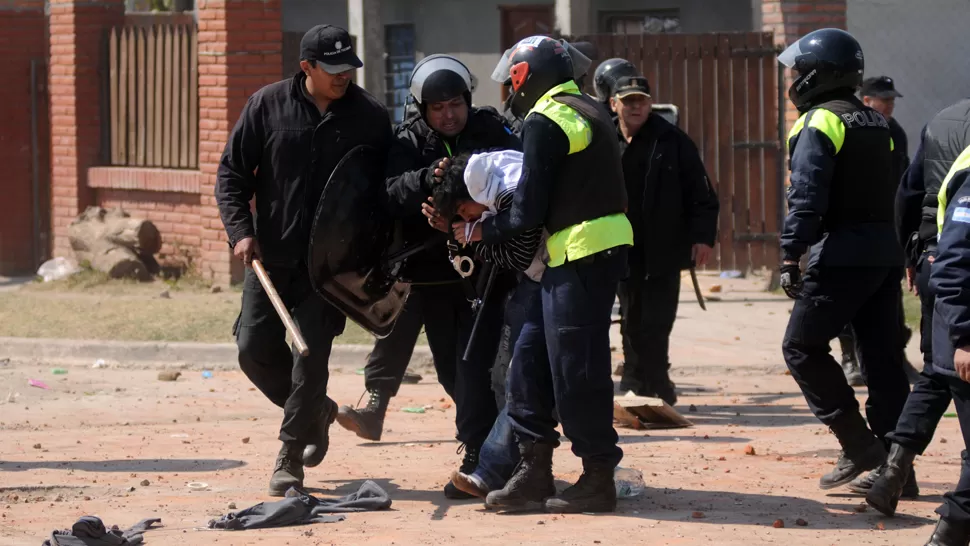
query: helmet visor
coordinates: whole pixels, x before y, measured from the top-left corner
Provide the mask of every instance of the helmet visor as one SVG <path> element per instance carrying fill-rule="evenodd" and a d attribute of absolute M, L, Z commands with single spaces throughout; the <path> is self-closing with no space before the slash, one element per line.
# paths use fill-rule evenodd
<path fill-rule="evenodd" d="M 510 63 L 509 59 L 514 48 L 514 47 L 506 50 L 491 75 L 491 79 L 499 83 L 506 84 L 511 84 Z"/>
<path fill-rule="evenodd" d="M 577 80 L 583 77 L 588 71 L 592 63 L 591 59 L 581 51 L 565 40 L 560 40 L 570 57 L 573 67 L 573 77 Z"/>
<path fill-rule="evenodd" d="M 800 46 L 801 40 L 799 40 L 784 50 L 778 57 L 778 61 L 785 66 L 793 69 L 797 58 L 803 54 Z"/>
<path fill-rule="evenodd" d="M 417 64 L 411 75 L 410 88 L 411 93 L 419 103 L 425 94 L 425 83 L 439 71 L 449 71 L 457 74 L 464 83 L 466 89 L 471 92 L 475 86 L 470 72 L 465 65 L 455 58 L 445 55 L 436 54 L 427 57 Z"/>

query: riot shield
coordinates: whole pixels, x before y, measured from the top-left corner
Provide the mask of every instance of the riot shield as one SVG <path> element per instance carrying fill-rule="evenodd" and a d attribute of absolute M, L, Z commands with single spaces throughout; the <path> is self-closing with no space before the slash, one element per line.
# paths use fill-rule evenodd
<path fill-rule="evenodd" d="M 396 235 L 395 222 L 385 214 L 381 201 L 384 182 L 384 161 L 371 146 L 357 146 L 344 156 L 332 173 L 317 206 L 310 237 L 308 263 L 310 276 L 315 290 L 350 319 L 380 339 L 390 333 L 409 293 L 410 285 L 399 281 L 394 277 L 399 264 L 387 263 L 386 256 L 399 250 L 400 240 Z"/>

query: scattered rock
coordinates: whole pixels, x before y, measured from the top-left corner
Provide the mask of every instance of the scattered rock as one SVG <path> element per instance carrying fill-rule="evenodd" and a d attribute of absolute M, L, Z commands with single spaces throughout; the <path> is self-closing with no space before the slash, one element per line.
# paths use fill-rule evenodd
<path fill-rule="evenodd" d="M 940 438 L 940 443 L 944 444 L 947 443 L 947 439 L 945 438 Z"/>
<path fill-rule="evenodd" d="M 199 417 L 197 417 L 196 420 L 196 422 L 201 422 L 201 418 Z"/>
<path fill-rule="evenodd" d="M 541 520 L 540 520 L 536 523 L 539 525 L 545 525 L 545 521 Z"/>
<path fill-rule="evenodd" d="M 248 444 L 250 441 L 250 437 L 245 437 L 241 439 L 243 444 Z"/>
<path fill-rule="evenodd" d="M 795 523 L 796 523 L 797 526 L 801 526 L 804 527 L 808 525 L 808 522 L 805 520 L 801 518 L 798 518 Z"/>
<path fill-rule="evenodd" d="M 146 487 L 150 485 L 150 481 L 146 479 L 144 481 L 143 479 L 140 483 L 141 486 Z"/>
<path fill-rule="evenodd" d="M 35 449 L 42 449 L 42 445 L 39 443 L 37 443 L 32 446 L 34 450 Z"/>
<path fill-rule="evenodd" d="M 726 457 L 722 456 L 721 455 L 718 459 L 718 461 L 726 461 Z"/>
<path fill-rule="evenodd" d="M 773 527 L 776 528 L 784 528 L 785 526 L 784 521 L 780 519 L 776 519 L 773 523 Z"/>
<path fill-rule="evenodd" d="M 210 288 L 210 292 L 214 294 L 222 292 L 222 287 L 218 285 L 214 285 Z"/>
<path fill-rule="evenodd" d="M 91 497 L 89 496 L 84 496 L 83 499 L 85 501 L 90 501 L 91 499 Z"/>
<path fill-rule="evenodd" d="M 233 510 L 237 509 L 237 506 L 235 502 L 229 502 L 227 506 L 228 509 Z"/>
<path fill-rule="evenodd" d="M 697 408 L 695 405 L 691 404 L 689 407 L 688 411 L 691 412 L 697 412 Z"/>
<path fill-rule="evenodd" d="M 780 455 L 776 457 L 776 460 L 779 461 L 783 461 L 783 457 Z"/>
<path fill-rule="evenodd" d="M 718 293 L 722 292 L 722 285 L 718 285 L 717 284 L 710 286 L 709 291 L 713 293 Z"/>
<path fill-rule="evenodd" d="M 128 490 L 128 492 L 133 492 L 137 489 L 133 486 L 131 486 Z"/>
<path fill-rule="evenodd" d="M 705 434 L 703 438 L 703 439 L 708 440 L 706 439 L 710 439 L 709 435 Z"/>
<path fill-rule="evenodd" d="M 54 502 L 63 502 L 64 498 L 63 495 L 57 495 L 54 500 Z"/>
<path fill-rule="evenodd" d="M 876 524 L 875 529 L 882 531 L 886 530 L 885 523 L 881 521 Z"/>
<path fill-rule="evenodd" d="M 751 456 L 756 455 L 756 451 L 754 447 L 750 445 L 746 445 L 744 449 L 744 451 L 745 455 L 749 455 Z"/>
<path fill-rule="evenodd" d="M 161 381 L 176 381 L 179 376 L 182 375 L 180 371 L 166 370 L 159 372 L 157 378 Z"/>
<path fill-rule="evenodd" d="M 862 503 L 854 507 L 854 511 L 857 513 L 863 513 L 867 511 L 869 507 L 864 503 Z"/>
<path fill-rule="evenodd" d="M 697 519 L 702 519 L 706 517 L 705 513 L 700 511 L 694 511 L 692 514 L 692 518 Z"/>
<path fill-rule="evenodd" d="M 157 296 L 160 298 L 165 299 L 169 299 L 171 298 L 169 290 L 164 290 Z"/>

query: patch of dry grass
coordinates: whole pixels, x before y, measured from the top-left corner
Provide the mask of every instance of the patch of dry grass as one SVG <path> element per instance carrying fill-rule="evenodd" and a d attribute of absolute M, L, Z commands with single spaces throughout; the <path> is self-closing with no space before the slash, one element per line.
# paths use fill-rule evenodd
<path fill-rule="evenodd" d="M 209 285 L 200 279 L 184 276 L 178 280 L 146 282 L 112 280 L 98 272 L 86 270 L 67 279 L 49 283 L 38 282 L 30 283 L 17 290 L 0 293 L 0 336 L 40 338 L 91 339 L 142 341 L 232 342 L 231 329 L 239 311 L 241 293 L 238 287 L 224 288 L 220 293 L 212 293 Z M 335 343 L 372 344 L 375 338 L 349 320 L 345 332 Z M 159 297 L 165 291 L 169 293 L 169 298 Z M 422 335 L 418 343 L 427 343 Z"/>

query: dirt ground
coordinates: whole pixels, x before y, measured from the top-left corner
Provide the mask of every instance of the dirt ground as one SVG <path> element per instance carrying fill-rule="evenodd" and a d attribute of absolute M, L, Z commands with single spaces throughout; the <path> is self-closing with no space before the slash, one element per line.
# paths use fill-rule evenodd
<path fill-rule="evenodd" d="M 933 511 L 957 478 L 962 443 L 956 419 L 944 419 L 928 452 L 916 462 L 923 497 L 917 502 L 902 501 L 898 517 L 889 520 L 859 507 L 864 500 L 841 489 L 827 494 L 817 488 L 817 479 L 833 465 L 838 447 L 834 437 L 811 416 L 792 378 L 785 375 L 779 347 L 791 303 L 760 291 L 760 279 L 725 282 L 721 298 L 702 313 L 690 292 L 684 290 L 671 352 L 680 399 L 677 408 L 696 424 L 690 429 L 639 431 L 619 428 L 624 467 L 642 470 L 648 489 L 638 498 L 620 501 L 617 514 L 553 516 L 545 514 L 505 515 L 485 511 L 480 501 L 447 501 L 440 490 L 459 461 L 454 434 L 454 409 L 430 374 L 418 385 L 406 385 L 391 403 L 382 443 L 365 442 L 334 425 L 330 454 L 322 466 L 307 471 L 306 486 L 323 496 L 349 494 L 366 478 L 386 488 L 394 503 L 390 511 L 350 514 L 340 523 L 234 533 L 203 530 L 207 521 L 226 513 L 231 502 L 241 509 L 262 501 L 279 443 L 275 439 L 281 412 L 253 390 L 241 372 L 217 372 L 209 380 L 192 371 L 173 382 L 160 382 L 152 370 L 69 368 L 67 375 L 53 375 L 48 365 L 10 362 L 0 364 L 0 545 L 40 544 L 53 529 L 68 528 L 80 515 L 93 514 L 124 528 L 146 517 L 161 517 L 164 528 L 146 533 L 147 544 L 236 545 L 259 544 L 637 544 L 704 545 L 797 544 L 924 544 L 936 519 Z M 332 370 L 329 394 L 340 402 L 354 404 L 363 389 L 362 378 L 351 368 Z M 576 479 L 581 468 L 566 442 L 556 453 L 555 471 L 561 487 Z M 432 406 L 423 415 L 401 412 L 411 406 Z M 207 482 L 206 491 L 189 491 L 188 482 Z M 44 380 L 50 390 L 28 386 L 28 379 Z M 916 363 L 915 343 L 910 346 L 910 358 Z"/>

